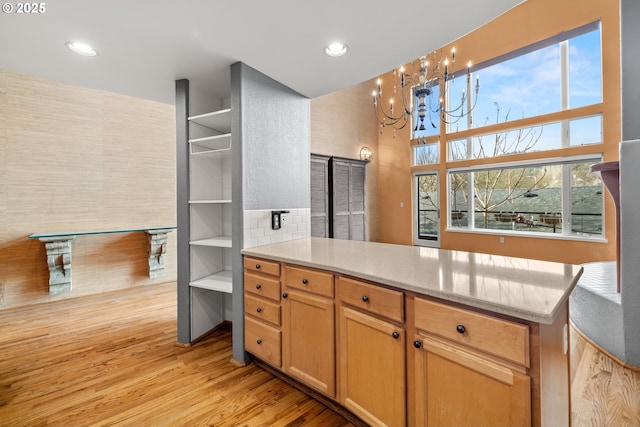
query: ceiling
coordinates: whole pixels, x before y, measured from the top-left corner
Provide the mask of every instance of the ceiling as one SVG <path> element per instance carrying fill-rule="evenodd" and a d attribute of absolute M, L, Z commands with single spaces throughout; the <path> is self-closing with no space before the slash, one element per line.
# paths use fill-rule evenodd
<path fill-rule="evenodd" d="M 175 79 L 188 78 L 194 86 L 209 90 L 212 95 L 226 97 L 229 93 L 229 65 L 241 61 L 311 99 L 375 77 L 452 41 L 491 20 L 523 0 L 451 0 L 447 1 L 405 0 L 401 3 L 379 0 L 327 0 L 319 1 L 285 0 L 58 0 L 45 3 L 45 13 L 36 14 L 1 13 L 0 18 L 0 68 L 54 80 L 174 104 Z M 100 54 L 92 58 L 78 55 L 65 48 L 66 41 L 82 41 L 95 47 Z M 332 58 L 324 54 L 324 46 L 338 39 L 350 46 L 347 56 Z"/>

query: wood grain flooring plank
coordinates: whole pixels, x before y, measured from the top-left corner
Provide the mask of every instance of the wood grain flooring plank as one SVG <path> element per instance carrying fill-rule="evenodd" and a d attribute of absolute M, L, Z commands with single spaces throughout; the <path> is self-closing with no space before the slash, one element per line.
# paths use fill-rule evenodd
<path fill-rule="evenodd" d="M 622 366 L 582 338 L 579 333 L 571 333 L 572 342 L 571 349 L 578 349 L 570 355 L 573 375 L 572 386 L 572 426 L 577 427 L 640 427 L 640 371 L 630 369 Z"/>
<path fill-rule="evenodd" d="M 223 326 L 190 348 L 176 347 L 176 294 L 175 283 L 126 289 L 120 291 L 0 311 L 0 426 L 154 426 L 319 425 L 348 425 L 342 417 L 255 365 L 236 367 L 229 363 L 232 355 L 230 326 Z"/>

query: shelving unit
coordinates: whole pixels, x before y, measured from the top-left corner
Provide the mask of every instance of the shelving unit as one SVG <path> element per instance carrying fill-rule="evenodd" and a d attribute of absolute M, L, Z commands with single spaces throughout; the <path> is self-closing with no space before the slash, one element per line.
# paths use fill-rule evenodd
<path fill-rule="evenodd" d="M 231 109 L 225 109 L 204 114 L 193 116 L 188 118 L 190 124 L 193 124 L 190 129 L 190 135 L 195 136 L 189 139 L 190 149 L 190 155 L 196 155 L 222 157 L 230 156 L 231 152 L 231 132 L 230 125 Z"/>
<path fill-rule="evenodd" d="M 188 183 L 189 195 L 188 206 L 189 226 L 188 234 L 189 256 L 189 286 L 190 341 L 194 340 L 225 320 L 230 320 L 232 285 L 232 239 L 231 154 L 232 141 L 231 126 L 231 109 L 227 108 L 186 117 L 188 128 Z M 211 103 L 201 99 L 202 95 L 191 90 L 191 100 L 198 101 L 189 106 L 190 111 L 195 104 L 202 110 L 203 105 Z"/>

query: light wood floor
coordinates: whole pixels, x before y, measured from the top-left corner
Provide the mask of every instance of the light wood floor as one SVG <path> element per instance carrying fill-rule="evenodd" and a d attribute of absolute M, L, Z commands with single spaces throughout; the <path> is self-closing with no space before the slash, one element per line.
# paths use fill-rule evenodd
<path fill-rule="evenodd" d="M 223 328 L 207 339 L 190 348 L 176 347 L 176 300 L 175 283 L 154 287 L 143 287 L 101 295 L 0 312 L 0 426 L 105 426 L 109 425 L 140 426 L 193 426 L 204 425 L 227 426 L 298 425 L 343 426 L 350 424 L 334 412 L 252 364 L 243 368 L 231 366 L 231 336 L 229 327 Z"/>
<path fill-rule="evenodd" d="M 243 368 L 233 367 L 229 362 L 231 355 L 231 338 L 229 328 L 224 328 L 191 348 L 175 347 L 176 333 L 175 283 L 152 287 L 144 287 L 25 308 L 0 311 L 0 426 L 101 426 L 112 425 L 135 426 L 193 426 L 204 425 L 227 426 L 352 426 L 344 418 L 254 365 Z M 576 335 L 572 333 L 573 373 L 573 426 L 640 426 L 640 372 L 622 368 Z"/>
<path fill-rule="evenodd" d="M 633 370 L 624 367 L 600 351 L 584 339 L 572 328 L 571 352 L 572 380 L 572 421 L 574 427 L 640 427 L 640 370 Z"/>

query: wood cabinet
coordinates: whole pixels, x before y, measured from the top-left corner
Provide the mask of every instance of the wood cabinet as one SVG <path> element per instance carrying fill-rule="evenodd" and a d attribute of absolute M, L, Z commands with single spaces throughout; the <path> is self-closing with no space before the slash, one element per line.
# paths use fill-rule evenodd
<path fill-rule="evenodd" d="M 415 403 L 417 426 L 457 426 L 461 427 L 504 426 L 531 426 L 531 380 L 527 373 L 529 362 L 529 331 L 527 326 L 419 298 L 415 298 L 415 315 L 416 335 L 413 344 L 416 352 L 414 369 L 416 385 Z"/>
<path fill-rule="evenodd" d="M 244 261 L 244 276 L 245 346 L 246 350 L 263 360 L 278 368 L 282 366 L 282 333 L 281 329 L 282 321 L 280 299 L 280 267 L 278 263 L 246 257 Z"/>
<path fill-rule="evenodd" d="M 335 397 L 335 336 L 334 290 L 332 274 L 309 269 L 285 266 L 283 270 L 283 307 L 284 311 L 283 334 L 284 372 L 330 397 Z"/>
<path fill-rule="evenodd" d="M 402 325 L 404 314 L 404 293 L 378 287 L 356 280 L 340 277 L 338 284 L 339 318 L 338 345 L 339 375 L 339 402 L 372 426 L 406 426 L 406 398 L 405 331 Z"/>
<path fill-rule="evenodd" d="M 568 356 L 563 347 L 566 343 L 567 307 L 561 308 L 553 324 L 548 325 L 519 319 L 370 282 L 332 272 L 254 258 L 245 257 L 245 349 L 291 378 L 321 393 L 344 407 L 368 424 L 374 426 L 558 426 L 569 425 L 569 407 Z"/>

